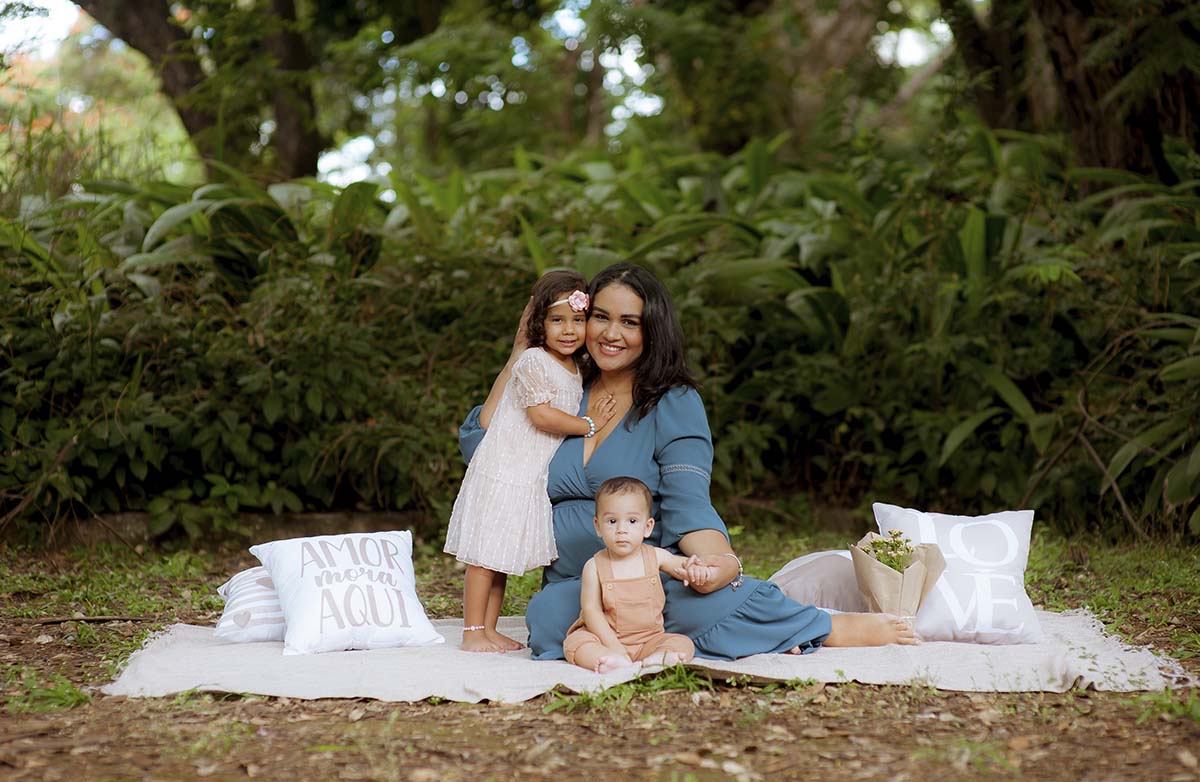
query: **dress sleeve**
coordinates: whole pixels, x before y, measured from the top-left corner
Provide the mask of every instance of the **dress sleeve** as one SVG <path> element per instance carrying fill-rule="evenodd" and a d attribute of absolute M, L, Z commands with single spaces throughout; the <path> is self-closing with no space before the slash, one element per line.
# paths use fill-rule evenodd
<path fill-rule="evenodd" d="M 687 533 L 707 529 L 717 530 L 728 536 L 724 522 L 712 506 L 709 493 L 713 453 L 710 431 L 701 399 L 695 389 L 677 388 L 664 395 L 656 405 L 654 413 L 656 420 L 655 457 L 660 473 L 659 493 L 660 499 L 659 523 L 662 531 L 661 546 L 672 547 Z"/>
<path fill-rule="evenodd" d="M 548 364 L 548 359 L 540 348 L 532 348 L 524 352 L 513 365 L 511 373 L 510 388 L 519 407 L 526 408 L 553 401 L 555 397 L 555 388 Z"/>
<path fill-rule="evenodd" d="M 466 418 L 459 428 L 459 447 L 465 464 L 469 463 L 476 449 L 482 441 L 486 431 L 480 423 L 480 417 L 483 405 L 478 405 L 471 410 Z"/>

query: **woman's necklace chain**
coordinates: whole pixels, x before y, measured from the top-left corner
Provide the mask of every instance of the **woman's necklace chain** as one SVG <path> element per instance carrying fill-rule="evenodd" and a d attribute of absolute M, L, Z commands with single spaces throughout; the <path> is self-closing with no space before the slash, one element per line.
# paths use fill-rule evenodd
<path fill-rule="evenodd" d="M 617 401 L 617 396 L 609 389 L 602 376 L 598 376 L 597 381 L 601 388 L 602 393 Z M 597 433 L 602 432 L 614 425 L 623 418 L 623 415 L 614 415 L 612 419 L 603 426 L 598 428 Z M 632 393 L 630 393 L 630 401 L 632 404 Z"/>

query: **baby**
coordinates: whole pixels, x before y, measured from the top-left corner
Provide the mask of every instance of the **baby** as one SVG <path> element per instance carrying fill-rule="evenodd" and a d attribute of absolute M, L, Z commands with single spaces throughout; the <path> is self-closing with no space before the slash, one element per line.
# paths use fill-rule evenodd
<path fill-rule="evenodd" d="M 644 543 L 656 523 L 650 515 L 652 498 L 647 486 L 636 478 L 618 477 L 603 482 L 596 495 L 595 529 L 606 547 L 587 562 L 582 571 L 581 615 L 571 627 L 563 644 L 566 661 L 600 673 L 635 665 L 673 665 L 690 660 L 696 651 L 689 637 L 664 632 L 663 613 L 665 594 L 658 574 L 660 570 L 685 582 L 702 584 L 715 575 L 715 568 L 704 566 L 698 558 L 680 556 Z"/>

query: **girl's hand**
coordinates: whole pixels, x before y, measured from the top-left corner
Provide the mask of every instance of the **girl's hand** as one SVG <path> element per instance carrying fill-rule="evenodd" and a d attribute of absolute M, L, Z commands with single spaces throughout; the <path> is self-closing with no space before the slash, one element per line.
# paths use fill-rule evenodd
<path fill-rule="evenodd" d="M 595 421 L 597 431 L 601 430 L 614 417 L 616 409 L 616 400 L 611 396 L 605 396 L 596 401 L 593 411 L 593 417 Z"/>

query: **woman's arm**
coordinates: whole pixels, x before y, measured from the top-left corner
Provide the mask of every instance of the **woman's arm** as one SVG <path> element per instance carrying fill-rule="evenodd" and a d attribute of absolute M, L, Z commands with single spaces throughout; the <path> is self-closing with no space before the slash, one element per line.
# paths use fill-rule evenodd
<path fill-rule="evenodd" d="M 513 365 L 523 352 L 528 348 L 527 331 L 528 318 L 532 309 L 532 296 L 522 313 L 515 336 L 512 350 L 506 364 L 495 380 L 483 405 L 480 413 L 479 420 L 481 427 L 485 429 L 490 425 L 492 417 L 498 406 L 504 390 L 510 379 Z"/>
<path fill-rule="evenodd" d="M 589 559 L 583 568 L 581 580 L 581 615 L 588 630 L 597 636 L 606 648 L 623 650 L 621 643 L 607 620 L 602 606 L 600 581 L 594 560 Z"/>
<path fill-rule="evenodd" d="M 709 492 L 713 453 L 706 413 L 698 393 L 690 388 L 671 390 L 659 400 L 655 410 L 656 428 L 655 458 L 660 470 L 659 494 L 661 499 L 658 520 L 662 530 L 662 546 L 678 547 L 686 556 L 696 555 L 708 566 L 715 568 L 714 576 L 705 583 L 692 583 L 692 589 L 704 593 L 713 592 L 733 582 L 738 576 L 739 568 L 725 533 L 725 525 L 711 503 Z"/>

